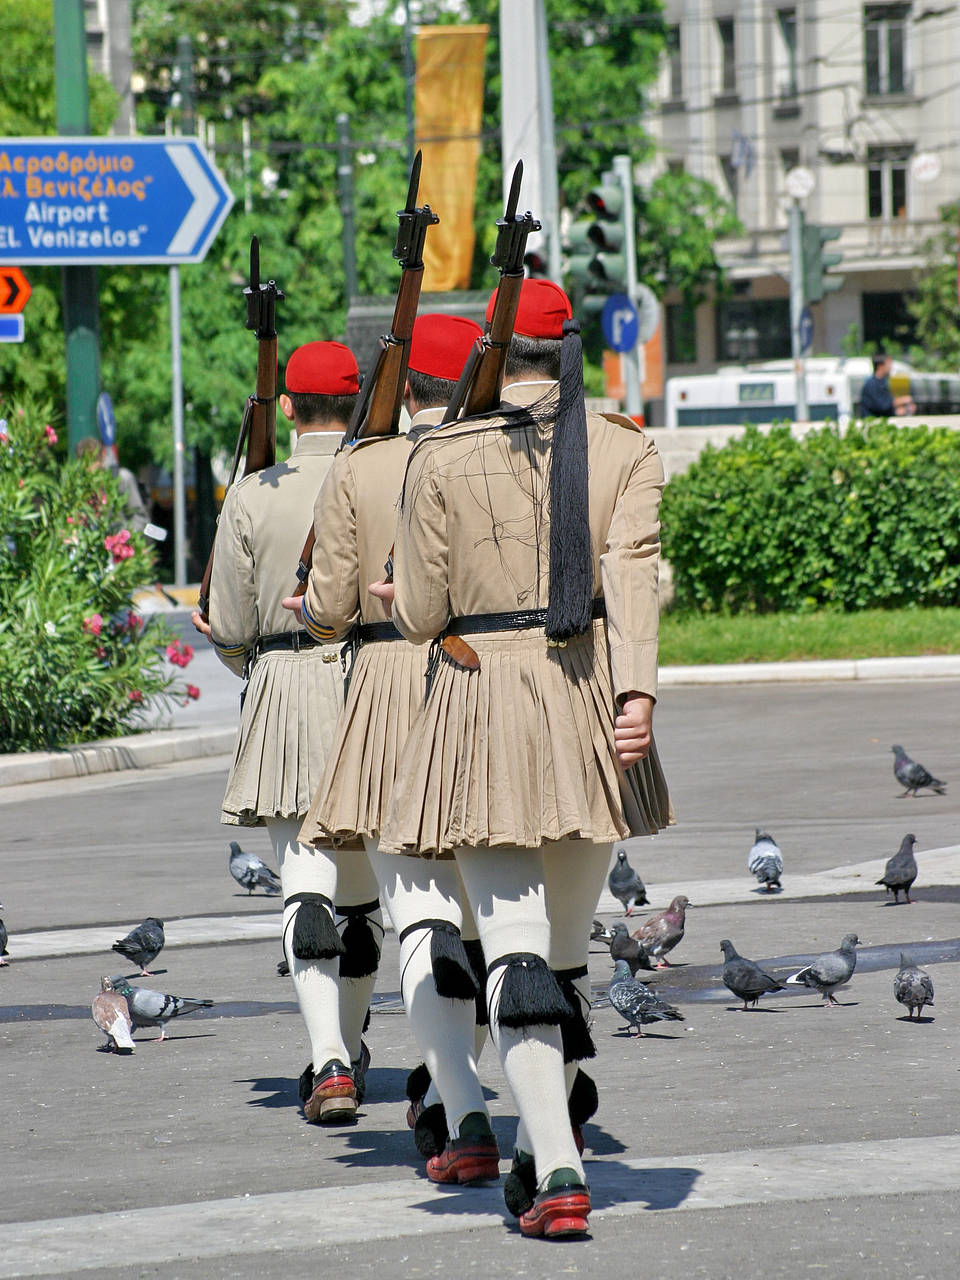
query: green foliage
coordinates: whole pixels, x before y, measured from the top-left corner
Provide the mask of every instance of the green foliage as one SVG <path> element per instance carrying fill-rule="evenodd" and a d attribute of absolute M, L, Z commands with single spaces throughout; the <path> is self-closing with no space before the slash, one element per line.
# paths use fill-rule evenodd
<path fill-rule="evenodd" d="M 708 181 L 683 172 L 668 171 L 657 177 L 648 190 L 637 194 L 638 241 L 637 248 L 641 279 L 660 297 L 672 290 L 678 290 L 688 304 L 694 305 L 722 284 L 723 270 L 716 256 L 715 243 L 719 237 L 742 234 L 743 228 L 732 207 Z"/>
<path fill-rule="evenodd" d="M 124 528 L 124 505 L 113 476 L 75 460 L 61 461 L 61 447 L 44 406 L 29 401 L 4 403 L 0 429 L 0 753 L 62 747 L 77 742 L 109 737 L 141 727 L 147 703 L 198 693 L 174 680 L 164 654 L 180 667 L 193 656 L 174 642 L 159 619 L 144 623 L 130 607 L 131 592 L 155 580 L 153 552 L 142 537 Z"/>
<path fill-rule="evenodd" d="M 884 421 L 849 429 L 842 435 L 831 425 L 795 440 L 786 426 L 775 426 L 767 436 L 754 427 L 721 449 L 708 447 L 689 470 L 666 485 L 662 512 L 664 554 L 674 568 L 677 607 L 710 611 L 752 611 L 838 609 L 960 604 L 960 435 L 948 429 L 900 428 Z"/>
<path fill-rule="evenodd" d="M 916 339 L 921 359 L 921 367 L 947 369 L 960 367 L 960 311 L 957 304 L 957 237 L 958 203 L 941 206 L 940 217 L 944 227 L 924 245 L 925 271 L 917 281 L 915 294 L 908 303 L 908 308 L 916 321 Z"/>

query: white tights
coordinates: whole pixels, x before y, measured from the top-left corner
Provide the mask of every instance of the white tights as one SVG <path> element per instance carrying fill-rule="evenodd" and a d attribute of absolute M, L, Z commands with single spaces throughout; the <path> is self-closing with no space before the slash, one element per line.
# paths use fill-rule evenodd
<path fill-rule="evenodd" d="M 339 957 L 326 960 L 306 960 L 295 958 L 287 944 L 288 926 L 297 910 L 296 902 L 283 910 L 284 951 L 289 965 L 297 1000 L 309 1037 L 314 1071 L 332 1059 L 348 1064 L 360 1057 L 361 1033 L 377 975 L 360 978 L 339 978 Z M 297 819 L 267 819 L 265 823 L 277 859 L 284 899 L 303 892 L 320 893 L 339 906 L 352 906 L 378 899 L 377 881 L 364 854 L 358 851 L 340 851 L 303 845 L 297 838 L 303 820 Z M 379 909 L 367 917 L 382 937 L 382 917 Z M 346 917 L 336 916 L 335 923 L 342 932 Z"/>
<path fill-rule="evenodd" d="M 433 1082 L 425 1100 L 432 1103 L 437 1092 L 444 1105 L 450 1137 L 457 1138 L 463 1117 L 471 1113 L 488 1114 L 476 1068 L 475 1001 L 451 999 L 437 995 L 431 961 L 431 930 L 415 928 L 400 944 L 401 993 L 414 1035 Z M 468 913 L 466 922 L 461 907 L 461 890 L 455 862 L 378 853 L 376 841 L 366 841 L 366 847 L 388 913 L 398 936 L 423 919 L 446 919 L 469 936 L 475 936 Z"/>
<path fill-rule="evenodd" d="M 477 923 L 487 963 L 514 952 L 529 951 L 542 957 L 553 970 L 586 965 L 591 923 L 607 871 L 610 846 L 573 840 L 553 843 L 543 849 L 513 848 L 458 848 L 455 858 Z M 497 1011 L 504 970 L 494 969 L 487 984 L 491 1036 L 496 1046 L 519 1113 L 518 1148 L 533 1152 L 539 1186 L 559 1168 L 570 1168 L 582 1179 L 583 1170 L 569 1123 L 566 1099 L 576 1071 L 576 1063 L 564 1067 L 560 1029 L 540 1024 L 516 1030 L 497 1026 Z M 579 978 L 574 984 L 589 1000 L 589 982 Z"/>

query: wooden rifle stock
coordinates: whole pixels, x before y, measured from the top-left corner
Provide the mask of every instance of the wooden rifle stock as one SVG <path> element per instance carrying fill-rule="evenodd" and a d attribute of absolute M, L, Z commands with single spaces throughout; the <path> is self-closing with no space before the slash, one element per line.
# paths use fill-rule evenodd
<path fill-rule="evenodd" d="M 454 422 L 463 412 L 467 415 L 489 413 L 499 406 L 506 358 L 513 333 L 524 275 L 523 262 L 527 238 L 533 232 L 541 229 L 541 225 L 529 211 L 521 216 L 516 214 L 523 169 L 522 161 L 518 161 L 514 171 L 504 216 L 497 221 L 498 237 L 491 264 L 500 268 L 500 278 L 492 315 L 485 332 L 478 340 L 470 355 L 445 412 L 443 424 Z"/>
<path fill-rule="evenodd" d="M 226 491 L 233 486 L 246 445 L 244 474 L 251 474 L 276 464 L 277 361 L 276 302 L 284 296 L 272 279 L 261 285 L 259 275 L 259 239 L 255 236 L 251 239 L 249 284 L 244 290 L 247 306 L 245 327 L 257 332 L 258 352 L 255 394 L 247 398 Z M 216 534 L 199 588 L 198 609 L 203 623 L 209 623 L 209 596 L 216 542 Z"/>
<path fill-rule="evenodd" d="M 398 213 L 399 227 L 393 256 L 400 261 L 402 267 L 391 331 L 379 338 L 375 355 L 366 376 L 343 440 L 346 445 L 358 439 L 397 433 L 409 359 L 410 344 L 417 313 L 423 277 L 423 249 L 427 227 L 440 221 L 427 204 L 418 208 L 416 203 L 423 155 L 418 150 L 411 170 L 406 206 Z M 300 598 L 306 591 L 315 540 L 315 527 L 311 524 L 301 553 L 294 596 Z"/>

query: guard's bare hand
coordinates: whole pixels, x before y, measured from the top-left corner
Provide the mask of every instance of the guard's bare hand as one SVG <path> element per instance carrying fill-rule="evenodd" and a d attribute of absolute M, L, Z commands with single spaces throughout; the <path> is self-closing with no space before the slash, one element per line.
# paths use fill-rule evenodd
<path fill-rule="evenodd" d="M 283 608 L 295 613 L 301 624 L 303 620 L 303 596 L 289 596 L 282 599 L 281 603 Z"/>
<path fill-rule="evenodd" d="M 630 691 L 623 700 L 620 714 L 615 718 L 615 745 L 620 764 L 625 768 L 646 757 L 649 751 L 652 740 L 652 727 L 654 700 L 650 695 Z"/>
<path fill-rule="evenodd" d="M 199 610 L 194 610 L 191 615 L 192 622 L 196 630 L 203 635 L 212 643 L 212 636 L 210 624 L 204 621 Z"/>
<path fill-rule="evenodd" d="M 393 582 L 380 581 L 369 584 L 368 589 L 369 593 L 382 601 L 388 617 L 392 618 L 392 609 L 395 593 L 395 586 Z"/>

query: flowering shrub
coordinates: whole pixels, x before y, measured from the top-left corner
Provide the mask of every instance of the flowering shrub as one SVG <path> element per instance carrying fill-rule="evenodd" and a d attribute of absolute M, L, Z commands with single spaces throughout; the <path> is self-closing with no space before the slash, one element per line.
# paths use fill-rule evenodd
<path fill-rule="evenodd" d="M 177 682 L 165 661 L 166 652 L 176 653 L 175 666 L 186 667 L 194 651 L 173 638 L 160 617 L 145 622 L 130 606 L 132 592 L 155 581 L 154 552 L 142 536 L 126 529 L 124 504 L 111 473 L 91 469 L 84 461 L 64 460 L 57 434 L 40 406 L 0 404 L 0 753 L 55 748 L 145 728 L 148 705 L 195 698 L 200 690 Z"/>

